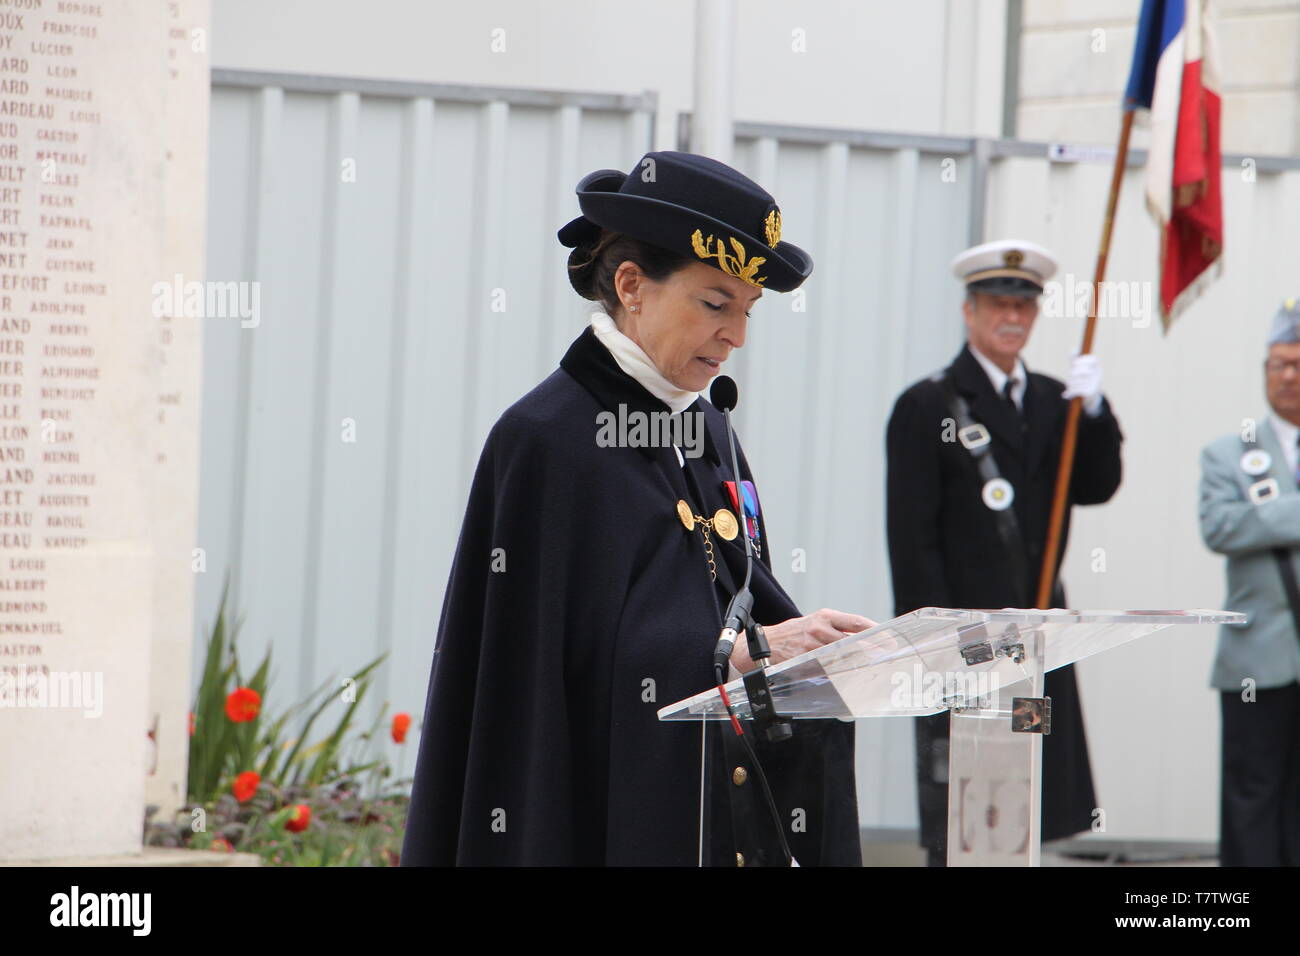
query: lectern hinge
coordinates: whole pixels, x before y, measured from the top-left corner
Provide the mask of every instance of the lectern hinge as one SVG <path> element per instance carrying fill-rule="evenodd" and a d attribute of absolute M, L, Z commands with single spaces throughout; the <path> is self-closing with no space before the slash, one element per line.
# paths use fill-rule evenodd
<path fill-rule="evenodd" d="M 959 651 L 966 665 L 973 666 L 994 660 L 994 653 L 988 638 L 987 630 L 982 622 L 957 629 Z"/>
<path fill-rule="evenodd" d="M 1046 696 L 1040 698 L 1012 697 L 1011 726 L 1012 732 L 1025 733 L 1036 733 L 1047 735 L 1051 733 L 1051 698 Z"/>

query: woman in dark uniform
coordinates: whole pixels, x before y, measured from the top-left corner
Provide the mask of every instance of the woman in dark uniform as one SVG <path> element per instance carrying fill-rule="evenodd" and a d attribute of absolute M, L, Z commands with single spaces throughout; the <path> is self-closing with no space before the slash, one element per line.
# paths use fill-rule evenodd
<path fill-rule="evenodd" d="M 712 659 L 726 605 L 744 575 L 744 534 L 757 548 L 752 577 L 755 621 L 765 626 L 774 663 L 871 626 L 867 618 L 826 609 L 804 617 L 776 580 L 758 494 L 742 452 L 734 481 L 722 414 L 699 395 L 745 338 L 749 309 L 763 293 L 792 291 L 812 272 L 809 255 L 780 237 L 780 211 L 769 193 L 727 165 L 685 152 L 651 152 L 629 174 L 603 169 L 584 177 L 576 189 L 583 214 L 559 230 L 574 290 L 605 308 L 564 354 L 559 369 L 504 413 L 488 435 L 476 472 L 442 610 L 403 852 L 402 864 L 743 864 L 783 862 L 771 816 L 716 724 L 709 726 L 706 780 L 701 781 L 701 731 L 697 724 L 658 721 L 657 709 L 714 686 Z M 801 865 L 860 863 L 850 723 L 796 720 L 793 740 L 758 746 L 792 855 Z M 743 639 L 730 659 L 739 672 L 752 668 Z M 707 831 L 701 838 L 701 785 L 708 795 Z"/>

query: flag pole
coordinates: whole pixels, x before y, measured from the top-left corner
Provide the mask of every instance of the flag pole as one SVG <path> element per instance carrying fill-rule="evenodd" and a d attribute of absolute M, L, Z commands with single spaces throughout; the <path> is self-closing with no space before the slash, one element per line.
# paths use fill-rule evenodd
<path fill-rule="evenodd" d="M 1074 459 L 1082 398 L 1076 396 L 1070 402 L 1057 474 L 1054 497 L 1039 581 L 1036 608 L 1049 608 L 1056 573 L 1057 558 L 1061 545 L 1061 531 Z M 1135 113 L 1134 108 L 1125 108 L 1115 160 L 1092 288 L 1092 297 L 1080 354 L 1089 354 L 1091 350 L 1113 228 L 1117 203 L 1127 158 L 1129 140 Z"/>

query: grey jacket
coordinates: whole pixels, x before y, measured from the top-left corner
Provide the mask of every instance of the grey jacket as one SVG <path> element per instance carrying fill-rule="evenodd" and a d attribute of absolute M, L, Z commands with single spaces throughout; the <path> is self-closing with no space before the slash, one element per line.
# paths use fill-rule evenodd
<path fill-rule="evenodd" d="M 1238 435 L 1225 436 L 1209 444 L 1202 452 L 1199 513 L 1201 535 L 1208 548 L 1227 557 L 1227 594 L 1225 609 L 1247 613 L 1246 624 L 1222 625 L 1210 685 L 1221 690 L 1240 690 L 1244 679 L 1251 678 L 1259 688 L 1280 687 L 1300 678 L 1300 645 L 1272 548 L 1300 548 L 1300 496 L 1269 418 L 1257 418 L 1257 446 L 1271 457 L 1269 472 L 1252 476 L 1245 471 L 1242 460 L 1247 449 Z M 1249 486 L 1268 477 L 1276 479 L 1280 493 L 1270 500 L 1252 503 Z M 1290 558 L 1300 578 L 1300 565 L 1293 550 Z"/>

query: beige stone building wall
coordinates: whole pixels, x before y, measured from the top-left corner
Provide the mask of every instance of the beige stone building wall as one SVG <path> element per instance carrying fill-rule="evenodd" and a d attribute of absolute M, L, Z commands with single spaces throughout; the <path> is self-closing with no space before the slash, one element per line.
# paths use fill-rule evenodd
<path fill-rule="evenodd" d="M 1016 135 L 1025 140 L 1112 144 L 1118 135 L 1121 101 L 1131 61 L 1140 4 L 1137 0 L 1024 0 L 1020 39 L 1020 60 Z M 1296 155 L 1300 150 L 1300 3 L 1295 0 L 1215 0 L 1223 105 L 1222 145 L 1225 152 L 1268 155 Z M 1133 144 L 1145 147 L 1145 131 L 1140 115 Z"/>

